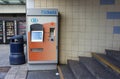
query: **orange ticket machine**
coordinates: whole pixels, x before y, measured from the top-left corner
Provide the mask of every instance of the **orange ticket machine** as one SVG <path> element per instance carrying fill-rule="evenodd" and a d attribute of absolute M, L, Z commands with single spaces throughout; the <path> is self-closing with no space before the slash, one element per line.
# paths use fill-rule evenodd
<path fill-rule="evenodd" d="M 28 63 L 28 69 L 31 70 L 48 70 L 55 69 L 57 68 L 58 58 L 58 10 L 56 9 L 28 9 L 27 12 L 27 47 Z"/>

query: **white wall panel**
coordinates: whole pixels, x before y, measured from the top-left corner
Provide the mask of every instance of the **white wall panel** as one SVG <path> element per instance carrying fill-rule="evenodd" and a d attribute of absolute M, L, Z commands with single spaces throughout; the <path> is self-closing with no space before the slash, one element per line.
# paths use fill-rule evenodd
<path fill-rule="evenodd" d="M 25 13 L 25 5 L 0 5 L 0 13 Z"/>

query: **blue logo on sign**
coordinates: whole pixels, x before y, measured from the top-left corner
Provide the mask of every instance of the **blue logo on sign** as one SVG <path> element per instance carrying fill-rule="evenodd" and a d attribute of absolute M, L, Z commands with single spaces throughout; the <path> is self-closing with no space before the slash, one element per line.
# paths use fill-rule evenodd
<path fill-rule="evenodd" d="M 36 18 L 32 18 L 31 21 L 33 23 L 37 23 L 38 21 L 38 19 Z"/>

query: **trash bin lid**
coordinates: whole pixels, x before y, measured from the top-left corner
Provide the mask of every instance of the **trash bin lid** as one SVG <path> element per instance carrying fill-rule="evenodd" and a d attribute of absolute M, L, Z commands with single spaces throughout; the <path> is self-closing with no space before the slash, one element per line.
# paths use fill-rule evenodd
<path fill-rule="evenodd" d="M 10 38 L 11 39 L 23 39 L 23 35 L 16 35 Z"/>

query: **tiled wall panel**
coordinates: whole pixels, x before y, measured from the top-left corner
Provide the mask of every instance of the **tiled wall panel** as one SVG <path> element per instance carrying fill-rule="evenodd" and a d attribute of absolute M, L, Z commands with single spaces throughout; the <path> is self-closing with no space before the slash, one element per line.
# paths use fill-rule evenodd
<path fill-rule="evenodd" d="M 103 0 L 35 0 L 35 7 L 38 8 L 58 8 L 60 15 L 60 23 L 59 30 L 60 28 L 59 49 L 60 63 L 66 63 L 67 61 L 67 59 L 78 59 L 78 56 L 91 56 L 90 52 L 95 52 L 104 53 L 104 50 L 107 49 L 115 49 L 119 50 L 120 48 L 120 34 L 118 34 L 115 33 L 117 32 L 118 33 L 118 29 L 116 31 L 116 29 L 114 26 L 120 26 L 120 19 L 116 19 L 112 18 L 110 19 L 106 18 L 109 14 L 107 16 L 107 12 L 116 12 L 120 12 L 120 8 L 119 10 L 120 4 L 120 0 L 104 0 L 104 2 L 102 3 L 106 3 L 103 5 L 102 6 L 100 1 L 103 1 Z M 111 5 L 105 5 L 106 4 L 113 4 Z M 112 1 L 110 2 L 105 2 L 107 1 Z M 108 17 L 112 17 L 110 13 L 110 16 Z M 114 13 L 112 13 L 113 16 Z M 118 14 L 117 17 L 119 17 Z M 116 2 L 113 2 L 114 1 Z"/>

